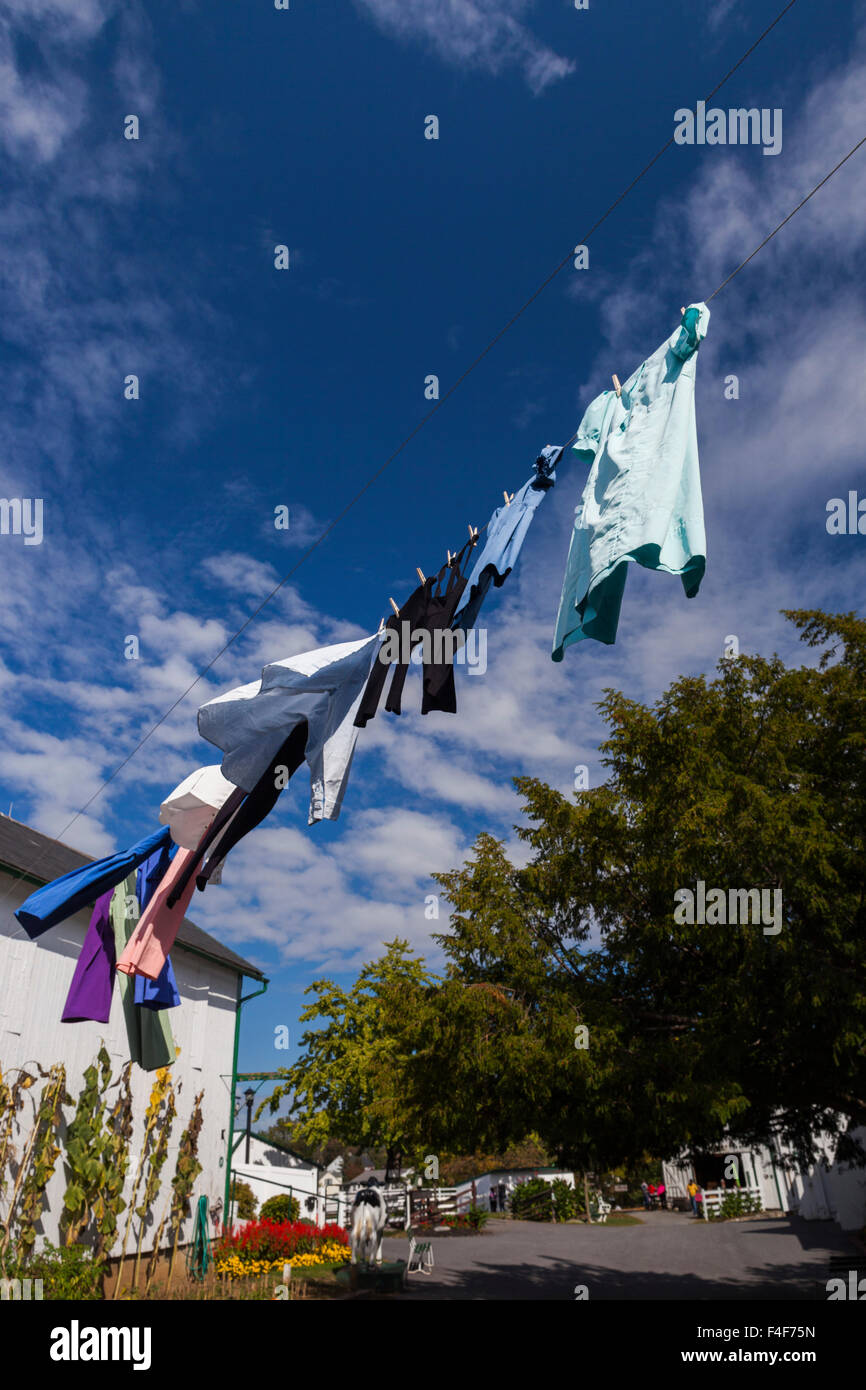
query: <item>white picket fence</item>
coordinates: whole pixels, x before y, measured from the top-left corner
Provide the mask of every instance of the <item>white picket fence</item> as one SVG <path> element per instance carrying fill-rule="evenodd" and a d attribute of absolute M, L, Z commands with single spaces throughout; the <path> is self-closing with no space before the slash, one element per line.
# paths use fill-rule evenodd
<path fill-rule="evenodd" d="M 402 1228 L 407 1228 L 409 1212 L 406 1186 L 402 1184 L 395 1184 L 377 1188 L 385 1203 L 389 1225 L 398 1225 Z M 333 1195 L 327 1195 L 323 1201 L 325 1222 L 335 1222 L 345 1229 L 356 1194 L 340 1191 Z"/>
<path fill-rule="evenodd" d="M 411 1188 L 399 1183 L 377 1189 L 385 1201 L 389 1225 L 408 1229 L 413 1211 L 432 1206 L 441 1217 L 459 1215 L 467 1211 L 472 1204 L 471 1186 L 439 1186 L 421 1189 Z M 341 1191 L 325 1197 L 322 1202 L 325 1222 L 335 1222 L 345 1228 L 354 1199 L 355 1194 Z"/>
<path fill-rule="evenodd" d="M 757 1201 L 759 1208 L 761 1204 L 761 1193 L 759 1188 L 755 1186 L 746 1187 L 719 1189 L 711 1191 L 703 1190 L 701 1206 L 704 1220 L 708 1220 L 717 1216 L 722 1203 L 726 1197 L 737 1195 L 749 1195 Z"/>

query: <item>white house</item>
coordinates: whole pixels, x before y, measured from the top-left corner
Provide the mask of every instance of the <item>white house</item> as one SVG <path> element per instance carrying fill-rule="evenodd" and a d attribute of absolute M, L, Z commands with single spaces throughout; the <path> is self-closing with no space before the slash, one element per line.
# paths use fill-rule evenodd
<path fill-rule="evenodd" d="M 36 1060 L 46 1070 L 59 1061 L 65 1062 L 67 1091 L 76 1099 L 87 1067 L 93 1063 L 103 1039 L 116 1077 L 130 1056 L 119 989 L 115 986 L 109 1022 L 61 1023 L 61 1015 L 91 914 L 88 908 L 31 940 L 14 917 L 14 911 L 36 887 L 88 862 L 89 857 L 6 816 L 0 815 L 0 1063 L 4 1075 Z M 195 1095 L 203 1092 L 198 1158 L 203 1168 L 194 1188 L 193 1209 L 200 1194 L 206 1195 L 212 1219 L 222 1214 L 227 1188 L 229 1138 L 233 1122 L 232 1082 L 245 980 L 255 982 L 246 997 L 263 992 L 268 983 L 261 971 L 185 918 L 171 955 L 182 1004 L 170 1011 L 171 1029 L 180 1052 L 171 1069 L 177 1095 L 177 1109 L 156 1207 L 157 1225 L 170 1191 L 180 1137 L 191 1115 Z M 135 1124 L 126 1197 L 132 1181 L 154 1075 L 133 1064 L 131 1077 Z M 47 1190 L 46 1207 L 38 1234 L 56 1244 L 66 1182 L 62 1150 Z M 20 1120 L 25 1134 L 29 1130 L 40 1083 L 31 1088 Z M 142 1245 L 147 1250 L 152 1242 L 152 1226 Z M 188 1221 L 181 1235 L 185 1240 L 192 1226 Z M 74 1109 L 65 1107 L 65 1119 L 71 1119 Z"/>
<path fill-rule="evenodd" d="M 386 1170 L 368 1167 L 344 1184 L 346 1192 L 353 1197 L 363 1187 L 372 1183 L 381 1187 L 385 1186 L 386 1178 Z M 400 1177 L 392 1177 L 391 1186 L 404 1186 L 412 1181 L 415 1174 L 414 1168 L 410 1167 L 401 1170 Z"/>
<path fill-rule="evenodd" d="M 845 1230 L 860 1230 L 866 1223 L 866 1170 L 819 1162 L 804 1169 L 783 1146 L 746 1149 L 732 1145 L 691 1157 L 683 1155 L 663 1164 L 663 1176 L 669 1199 L 687 1199 L 687 1185 L 693 1179 L 710 1191 L 724 1178 L 735 1171 L 741 1187 L 758 1190 L 763 1208 L 794 1212 L 806 1219 L 834 1219 Z M 853 1135 L 866 1145 L 866 1128 L 855 1130 Z M 822 1150 L 829 1154 L 829 1144 L 823 1143 Z"/>
<path fill-rule="evenodd" d="M 296 1197 L 300 1206 L 299 1219 L 323 1224 L 324 1218 L 324 1200 L 319 1194 L 319 1166 L 301 1158 L 286 1147 L 259 1134 L 252 1133 L 249 1140 L 249 1158 L 247 1158 L 247 1139 L 244 1133 L 235 1131 L 236 1146 L 232 1162 L 232 1177 L 248 1184 L 258 1202 L 257 1216 L 264 1201 L 273 1196 L 290 1195 Z"/>
<path fill-rule="evenodd" d="M 549 1183 L 562 1179 L 570 1188 L 575 1186 L 573 1172 L 546 1167 L 526 1169 L 497 1170 L 459 1184 L 456 1189 L 457 1206 L 459 1210 L 464 1210 L 471 1196 L 474 1187 L 476 1205 L 482 1209 L 502 1211 L 517 1187 L 533 1178 L 540 1178 Z"/>

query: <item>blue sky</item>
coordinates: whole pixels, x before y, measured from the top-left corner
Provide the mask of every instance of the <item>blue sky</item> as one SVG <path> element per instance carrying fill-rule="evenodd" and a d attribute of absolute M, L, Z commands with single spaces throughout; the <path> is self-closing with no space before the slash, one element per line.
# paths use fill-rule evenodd
<path fill-rule="evenodd" d="M 0 132 L 4 195 L 0 211 L 0 462 L 3 496 L 44 499 L 44 543 L 3 535 L 4 602 L 0 636 L 0 807 L 56 835 L 426 412 L 425 376 L 449 385 L 672 133 L 675 110 L 704 97 L 779 10 L 780 2 L 575 7 L 563 0 L 291 0 L 291 8 L 197 0 L 6 0 L 0 20 Z M 860 152 L 716 300 L 698 368 L 697 410 L 708 539 L 708 570 L 699 598 L 687 603 L 678 580 L 639 571 L 630 574 L 616 647 L 581 644 L 555 666 L 548 655 L 572 520 L 585 475 L 577 460 L 562 465 L 509 583 L 487 604 L 488 674 L 458 681 L 459 715 L 420 717 L 416 682 L 399 721 L 382 713 L 361 736 L 341 821 L 307 828 L 303 772 L 270 819 L 230 856 L 222 885 L 194 898 L 191 916 L 271 974 L 271 990 L 245 1017 L 241 1065 L 275 1068 L 274 1026 L 295 1023 L 305 985 L 325 974 L 347 981 L 397 933 L 426 951 L 431 924 L 423 917 L 430 872 L 458 866 L 481 828 L 511 839 L 520 808 L 509 779 L 532 773 L 567 791 L 580 762 L 599 777 L 596 700 L 607 685 L 651 701 L 681 672 L 712 672 L 730 632 L 745 650 L 800 655 L 777 610 L 791 606 L 860 607 L 866 538 L 827 536 L 826 501 L 866 485 L 862 440 L 866 152 Z M 591 240 L 589 270 L 565 269 L 64 837 L 94 855 L 128 844 L 154 826 L 160 801 L 190 770 L 219 758 L 196 734 L 195 710 L 205 699 L 258 676 L 263 662 L 366 633 L 462 540 L 528 475 L 539 448 L 568 438 L 594 394 L 627 375 L 674 329 L 681 304 L 704 298 L 863 134 L 866 7 L 800 0 L 719 95 L 718 105 L 783 109 L 783 152 L 766 158 L 758 147 L 673 147 Z M 126 374 L 140 376 L 141 400 L 123 400 Z M 291 270 L 274 270 L 275 244 L 291 248 Z M 139 635 L 141 659 L 124 660 L 124 637 Z M 122 138 L 127 114 L 140 116 L 140 140 Z M 273 528 L 277 505 L 291 507 L 290 531 Z M 723 398 L 728 373 L 740 377 L 740 400 Z M 423 138 L 428 114 L 440 118 L 439 141 Z"/>

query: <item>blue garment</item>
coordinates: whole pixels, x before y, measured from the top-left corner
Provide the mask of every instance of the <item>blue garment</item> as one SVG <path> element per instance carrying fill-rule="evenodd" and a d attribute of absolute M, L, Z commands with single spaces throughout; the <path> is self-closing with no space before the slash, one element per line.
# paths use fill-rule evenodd
<path fill-rule="evenodd" d="M 93 902 L 113 888 L 141 864 L 155 851 L 170 841 L 169 827 L 163 827 L 140 841 L 128 850 L 84 865 L 37 889 L 14 913 L 32 940 Z"/>
<path fill-rule="evenodd" d="M 547 490 L 555 484 L 555 465 L 563 450 L 557 446 L 546 446 L 536 463 L 536 472 L 515 495 L 509 504 L 498 507 L 487 524 L 485 543 L 468 578 L 463 600 L 451 623 L 452 629 L 469 630 L 475 626 L 482 605 L 491 585 L 501 587 L 516 562 L 534 515 Z"/>
<path fill-rule="evenodd" d="M 134 976 L 134 1004 L 153 1010 L 160 1010 L 179 1006 L 181 1002 L 170 956 L 168 956 L 156 981 L 141 975 Z M 156 851 L 138 868 L 136 880 L 136 896 L 142 913 L 156 890 L 178 848 L 176 844 L 172 842 Z"/>
<path fill-rule="evenodd" d="M 610 645 L 615 639 L 629 562 L 681 576 L 687 598 L 697 594 L 707 563 L 695 414 L 695 378 L 698 347 L 706 332 L 710 312 L 704 303 L 687 307 L 678 328 L 622 385 L 620 397 L 608 389 L 588 406 L 573 447 L 591 464 L 582 498 L 577 507 L 553 643 L 552 659 L 562 660 L 565 646 L 590 637 Z"/>

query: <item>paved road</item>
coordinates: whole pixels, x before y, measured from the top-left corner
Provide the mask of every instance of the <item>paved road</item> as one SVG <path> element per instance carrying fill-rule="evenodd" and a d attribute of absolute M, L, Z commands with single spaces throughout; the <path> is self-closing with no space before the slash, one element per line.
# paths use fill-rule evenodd
<path fill-rule="evenodd" d="M 554 1225 L 493 1219 L 481 1237 L 433 1238 L 435 1267 L 432 1275 L 411 1274 L 408 1291 L 400 1298 L 488 1300 L 574 1300 L 576 1285 L 587 1285 L 589 1299 L 825 1300 L 831 1257 L 849 1255 L 862 1263 L 863 1255 L 832 1221 L 806 1222 L 795 1216 L 733 1223 L 704 1223 L 682 1213 L 654 1212 L 643 1215 L 640 1227 Z M 389 1238 L 385 1243 L 385 1259 L 408 1258 L 408 1242 Z"/>

